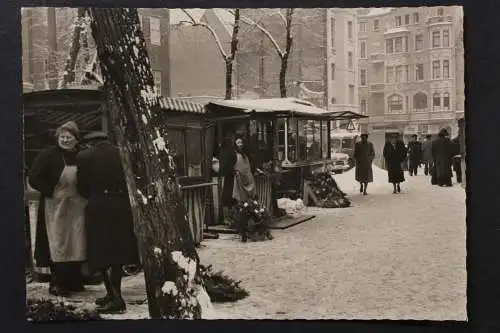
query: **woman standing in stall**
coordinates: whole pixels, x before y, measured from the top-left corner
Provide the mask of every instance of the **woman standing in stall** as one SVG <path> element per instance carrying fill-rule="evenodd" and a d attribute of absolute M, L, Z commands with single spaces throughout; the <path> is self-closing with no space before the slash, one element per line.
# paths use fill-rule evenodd
<path fill-rule="evenodd" d="M 70 121 L 59 127 L 56 131 L 57 146 L 43 150 L 37 157 L 29 174 L 29 183 L 31 187 L 40 192 L 40 204 L 38 208 L 35 249 L 35 258 L 37 265 L 51 267 L 51 278 L 49 292 L 56 296 L 68 296 L 72 292 L 84 291 L 81 273 L 81 265 L 86 259 L 86 237 L 84 212 L 87 201 L 77 193 L 76 184 L 76 159 L 79 148 L 78 143 L 80 134 L 78 127 L 75 122 Z"/>

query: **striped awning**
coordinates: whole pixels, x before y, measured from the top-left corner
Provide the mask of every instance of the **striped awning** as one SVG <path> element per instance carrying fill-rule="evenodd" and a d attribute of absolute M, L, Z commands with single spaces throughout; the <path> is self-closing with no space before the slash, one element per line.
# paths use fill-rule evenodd
<path fill-rule="evenodd" d="M 162 98 L 161 103 L 163 108 L 167 111 L 187 112 L 194 113 L 204 114 L 206 111 L 205 106 L 202 104 L 195 103 L 181 99 L 175 98 Z"/>

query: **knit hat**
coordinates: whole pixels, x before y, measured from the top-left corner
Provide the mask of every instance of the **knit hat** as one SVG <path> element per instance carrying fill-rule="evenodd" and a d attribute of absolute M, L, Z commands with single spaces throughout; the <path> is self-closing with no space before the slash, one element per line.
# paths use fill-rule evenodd
<path fill-rule="evenodd" d="M 74 121 L 68 121 L 59 127 L 56 131 L 56 136 L 59 136 L 62 131 L 64 130 L 69 132 L 73 134 L 78 141 L 80 138 L 80 133 L 79 129 L 77 125 Z"/>

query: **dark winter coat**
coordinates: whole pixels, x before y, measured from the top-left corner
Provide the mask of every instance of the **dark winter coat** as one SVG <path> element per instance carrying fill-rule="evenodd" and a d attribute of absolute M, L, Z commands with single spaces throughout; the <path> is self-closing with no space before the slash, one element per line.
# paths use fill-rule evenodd
<path fill-rule="evenodd" d="M 356 181 L 364 183 L 373 182 L 373 178 L 372 163 L 375 156 L 375 153 L 373 145 L 371 142 L 361 142 L 363 141 L 355 143 L 354 153 L 353 157 L 356 163 L 355 170 L 355 177 Z"/>
<path fill-rule="evenodd" d="M 50 147 L 40 152 L 34 161 L 30 171 L 28 180 L 31 187 L 40 192 L 40 200 L 38 205 L 34 255 L 37 267 L 49 267 L 51 262 L 49 246 L 45 220 L 45 198 L 52 198 L 54 189 L 58 182 L 65 165 L 65 160 L 67 165 L 75 165 L 77 152 L 73 152 L 65 151 L 58 147 Z"/>
<path fill-rule="evenodd" d="M 234 200 L 232 196 L 234 183 L 234 166 L 236 162 L 237 158 L 235 148 L 230 144 L 226 144 L 223 148 L 221 153 L 220 160 L 220 171 L 224 179 L 223 187 L 222 191 L 221 204 L 222 207 L 232 207 L 234 203 Z"/>
<path fill-rule="evenodd" d="M 118 148 L 114 146 L 108 141 L 102 141 L 94 145 L 91 150 L 83 152 L 78 156 L 77 188 L 81 196 L 88 199 L 86 214 L 88 264 L 91 269 L 100 269 L 112 265 L 118 265 L 139 264 L 139 258 L 137 241 L 133 228 L 133 217 L 129 201 L 128 192 Z"/>
<path fill-rule="evenodd" d="M 416 141 L 412 141 L 408 143 L 408 148 L 409 160 L 413 165 L 418 164 L 422 161 L 422 145 L 420 142 Z"/>
<path fill-rule="evenodd" d="M 433 142 L 432 147 L 432 154 L 434 162 L 435 170 L 435 178 L 438 185 L 451 185 L 452 172 L 453 152 L 453 145 L 449 138 L 440 137 Z"/>
<path fill-rule="evenodd" d="M 388 172 L 388 181 L 391 183 L 399 183 L 405 180 L 403 171 L 402 166 L 403 161 L 405 161 L 407 154 L 407 152 L 403 142 L 397 141 L 395 148 L 390 142 L 386 142 L 384 147 L 383 154 L 386 164 L 386 168 Z"/>

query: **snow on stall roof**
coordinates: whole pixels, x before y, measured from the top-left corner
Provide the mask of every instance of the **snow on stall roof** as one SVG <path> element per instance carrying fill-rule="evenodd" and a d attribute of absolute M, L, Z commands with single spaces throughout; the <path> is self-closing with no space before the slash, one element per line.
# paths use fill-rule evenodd
<path fill-rule="evenodd" d="M 268 99 L 249 99 L 231 100 L 213 101 L 210 103 L 217 105 L 236 108 L 245 109 L 249 111 L 264 112 L 288 112 L 315 115 L 325 115 L 329 113 L 327 110 L 316 107 L 312 103 L 294 98 L 272 98 Z"/>

